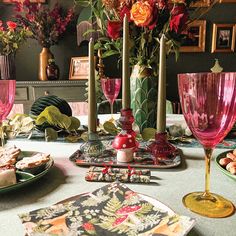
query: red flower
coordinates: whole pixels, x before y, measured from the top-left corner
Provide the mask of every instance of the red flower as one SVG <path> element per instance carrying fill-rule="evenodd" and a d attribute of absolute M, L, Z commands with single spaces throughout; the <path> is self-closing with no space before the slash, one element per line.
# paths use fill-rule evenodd
<path fill-rule="evenodd" d="M 14 30 L 17 26 L 17 24 L 15 22 L 11 21 L 7 21 L 7 25 L 9 29 L 10 30 Z"/>
<path fill-rule="evenodd" d="M 4 31 L 3 23 L 0 19 L 0 31 Z"/>
<path fill-rule="evenodd" d="M 88 223 L 85 223 L 81 226 L 87 231 L 94 231 L 95 229 L 93 225 L 91 223 L 87 222 Z"/>
<path fill-rule="evenodd" d="M 171 12 L 170 28 L 171 30 L 176 32 L 177 33 L 181 33 L 183 30 L 185 26 L 188 19 L 188 11 L 187 13 L 185 5 L 176 5 L 178 6 L 174 6 Z"/>
<path fill-rule="evenodd" d="M 130 8 L 126 5 L 124 5 L 120 11 L 120 19 L 124 20 L 123 19 L 125 15 L 126 15 L 129 22 L 131 22 L 130 16 L 131 18 L 131 13 L 130 12 L 131 8 Z"/>
<path fill-rule="evenodd" d="M 108 33 L 108 35 L 110 38 L 115 40 L 120 37 L 120 33 L 122 25 L 120 21 L 108 21 L 107 29 Z"/>

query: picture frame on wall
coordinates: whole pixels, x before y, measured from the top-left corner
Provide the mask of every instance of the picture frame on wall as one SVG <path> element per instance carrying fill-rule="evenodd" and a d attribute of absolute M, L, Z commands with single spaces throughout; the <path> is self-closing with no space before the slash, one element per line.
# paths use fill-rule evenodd
<path fill-rule="evenodd" d="M 235 24 L 213 24 L 212 40 L 212 44 L 211 53 L 220 52 L 234 52 L 235 46 L 235 34 L 236 28 Z"/>
<path fill-rule="evenodd" d="M 72 57 L 71 59 L 69 75 L 69 80 L 73 80 L 86 79 L 86 81 L 89 77 L 89 57 Z"/>
<path fill-rule="evenodd" d="M 185 39 L 183 38 L 180 49 L 180 52 L 204 52 L 205 50 L 206 31 L 206 20 L 197 20 L 190 23 L 190 24 L 187 30 Z"/>
<path fill-rule="evenodd" d="M 219 3 L 236 3 L 236 0 L 219 0 Z"/>

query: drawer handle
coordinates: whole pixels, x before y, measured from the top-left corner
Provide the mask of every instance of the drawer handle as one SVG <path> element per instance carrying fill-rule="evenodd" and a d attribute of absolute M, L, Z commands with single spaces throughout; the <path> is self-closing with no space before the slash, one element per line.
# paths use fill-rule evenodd
<path fill-rule="evenodd" d="M 45 91 L 44 94 L 47 96 L 50 94 L 49 91 Z"/>

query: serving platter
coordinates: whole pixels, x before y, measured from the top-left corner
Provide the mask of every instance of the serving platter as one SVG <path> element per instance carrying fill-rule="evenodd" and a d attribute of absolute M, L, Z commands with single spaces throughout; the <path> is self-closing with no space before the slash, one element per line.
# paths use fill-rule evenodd
<path fill-rule="evenodd" d="M 47 173 L 48 173 L 51 168 L 53 165 L 53 160 L 50 156 L 50 159 L 46 164 L 42 170 L 40 170 L 40 172 L 36 174 L 33 174 L 17 170 L 16 173 L 17 183 L 15 184 L 4 187 L 0 187 L 0 194 L 15 190 L 28 185 L 36 181 L 42 177 Z M 24 157 L 29 157 L 39 153 L 40 152 L 25 151 L 21 151 L 19 158 L 20 159 Z"/>
<path fill-rule="evenodd" d="M 215 161 L 217 166 L 225 175 L 234 180 L 236 180 L 236 175 L 234 175 L 232 174 L 219 164 L 220 159 L 226 157 L 226 154 L 233 151 L 232 149 L 231 151 L 227 151 L 220 154 L 215 158 Z"/>

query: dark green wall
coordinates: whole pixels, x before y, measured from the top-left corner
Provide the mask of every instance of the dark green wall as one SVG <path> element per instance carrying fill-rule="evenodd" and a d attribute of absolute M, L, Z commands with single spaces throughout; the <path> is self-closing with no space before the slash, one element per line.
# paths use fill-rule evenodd
<path fill-rule="evenodd" d="M 221 65 L 224 69 L 224 71 L 236 71 L 236 53 L 210 53 L 212 36 L 212 27 L 213 23 L 236 23 L 236 3 L 234 4 L 219 4 L 213 7 L 213 9 L 203 18 L 207 20 L 206 53 L 181 53 L 178 62 L 175 61 L 174 55 L 169 55 L 167 63 L 167 82 L 168 80 L 167 95 L 168 99 L 173 101 L 178 100 L 177 81 L 177 74 L 187 72 L 203 72 L 208 71 L 213 66 L 215 57 L 219 59 Z M 54 54 L 61 71 L 61 79 L 68 79 L 70 58 L 74 56 L 82 56 L 87 54 L 86 46 L 78 47 L 76 43 L 76 34 L 75 21 L 73 26 L 65 36 L 59 43 L 59 45 L 54 46 L 50 49 Z M 38 62 L 38 56 L 41 50 L 41 49 L 37 42 L 31 40 L 27 45 L 23 46 L 17 54 L 16 62 L 17 64 L 17 80 L 37 80 Z M 117 69 L 116 61 L 110 59 L 105 60 L 106 68 L 106 75 L 121 75 L 120 70 Z M 8 18 L 12 11 L 11 5 L 1 4 L 0 2 L 0 19 Z M 73 6 L 73 0 L 58 0 L 59 3 L 65 7 Z M 50 5 L 55 4 L 56 0 L 47 0 Z M 78 8 L 76 12 L 80 12 Z"/>

